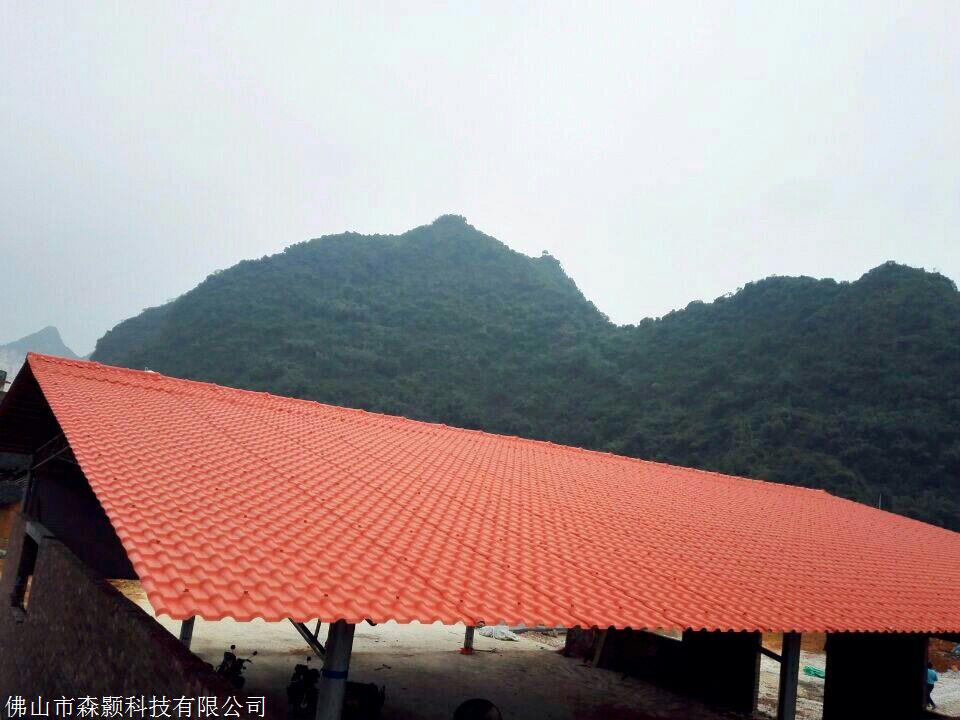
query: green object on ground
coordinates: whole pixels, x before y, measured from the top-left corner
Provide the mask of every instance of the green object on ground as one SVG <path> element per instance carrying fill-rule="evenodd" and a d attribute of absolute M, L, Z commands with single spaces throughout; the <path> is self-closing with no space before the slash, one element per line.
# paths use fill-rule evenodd
<path fill-rule="evenodd" d="M 811 666 L 803 666 L 803 673 L 810 676 L 821 678 L 825 678 L 825 671 L 815 667 Z"/>

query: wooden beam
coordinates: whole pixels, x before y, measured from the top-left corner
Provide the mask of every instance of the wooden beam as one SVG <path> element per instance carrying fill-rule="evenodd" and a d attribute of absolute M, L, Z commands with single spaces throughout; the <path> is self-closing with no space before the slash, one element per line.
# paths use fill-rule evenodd
<path fill-rule="evenodd" d="M 777 662 L 781 662 L 781 656 L 775 652 L 760 645 L 760 652 L 764 655 L 776 661 Z"/>
<path fill-rule="evenodd" d="M 43 525 L 37 521 L 26 517 L 25 529 L 25 533 L 35 541 L 39 545 L 44 539 L 55 537 L 53 533 Z"/>
<path fill-rule="evenodd" d="M 61 459 L 77 465 L 76 459 L 64 435 L 62 434 L 43 444 L 33 455 L 33 462 L 32 469 L 37 469 L 56 459 Z"/>

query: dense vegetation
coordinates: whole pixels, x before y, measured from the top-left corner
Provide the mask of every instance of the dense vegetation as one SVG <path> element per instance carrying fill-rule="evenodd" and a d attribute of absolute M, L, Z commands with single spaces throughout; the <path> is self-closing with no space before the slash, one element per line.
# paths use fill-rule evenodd
<path fill-rule="evenodd" d="M 211 277 L 183 297 L 118 325 L 98 342 L 94 360 L 494 431 L 538 438 L 819 488 L 882 507 L 960 530 L 960 294 L 950 279 L 888 262 L 854 283 L 777 276 L 753 283 L 733 294 L 627 327 L 615 327 L 583 296 L 551 255 L 529 259 L 452 216 L 398 236 L 337 235 L 294 245 L 280 255 L 245 262 Z"/>

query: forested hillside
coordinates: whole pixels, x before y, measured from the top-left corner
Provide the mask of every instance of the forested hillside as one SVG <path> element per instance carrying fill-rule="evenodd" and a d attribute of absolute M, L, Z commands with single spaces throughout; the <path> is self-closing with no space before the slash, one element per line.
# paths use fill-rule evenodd
<path fill-rule="evenodd" d="M 694 303 L 663 318 L 625 327 L 614 326 L 583 296 L 553 257 L 528 258 L 470 227 L 460 216 L 448 216 L 399 236 L 337 235 L 300 243 L 275 256 L 245 262 L 213 276 L 177 300 L 119 324 L 98 342 L 94 360 L 176 375 L 612 451 L 648 458 L 819 488 L 890 509 L 960 530 L 960 295 L 951 281 L 937 274 L 888 263 L 852 283 L 781 277 L 764 279 L 711 303 Z"/>

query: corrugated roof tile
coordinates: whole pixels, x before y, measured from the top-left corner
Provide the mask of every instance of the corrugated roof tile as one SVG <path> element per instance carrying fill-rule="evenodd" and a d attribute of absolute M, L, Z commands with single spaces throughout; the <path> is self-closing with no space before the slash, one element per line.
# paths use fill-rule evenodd
<path fill-rule="evenodd" d="M 741 630 L 960 632 L 960 535 L 812 490 L 638 460 L 544 442 L 495 435 L 78 361 L 30 354 L 29 365 L 157 611 L 175 617 L 350 620 L 492 623 Z"/>

